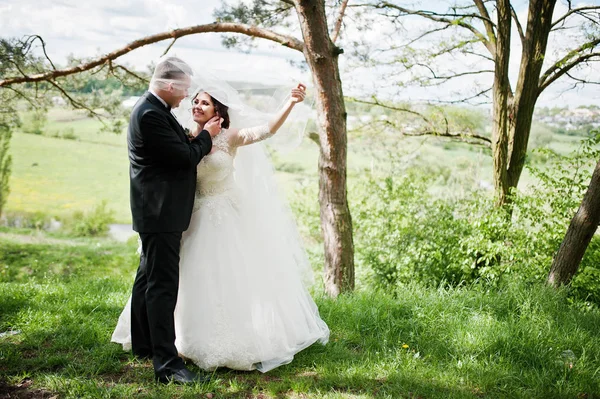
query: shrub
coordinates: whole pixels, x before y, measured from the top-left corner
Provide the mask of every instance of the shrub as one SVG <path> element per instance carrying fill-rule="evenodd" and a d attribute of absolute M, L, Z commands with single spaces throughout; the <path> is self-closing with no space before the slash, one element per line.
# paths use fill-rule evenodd
<path fill-rule="evenodd" d="M 545 282 L 553 257 L 563 238 L 569 223 L 581 200 L 596 161 L 600 157 L 600 134 L 584 142 L 579 150 L 565 157 L 542 149 L 549 159 L 543 169 L 530 167 L 531 172 L 538 180 L 538 185 L 527 192 L 514 195 L 511 212 L 494 206 L 492 195 L 475 189 L 466 190 L 463 194 L 443 197 L 433 193 L 439 190 L 438 178 L 444 176 L 444 171 L 428 170 L 412 168 L 380 178 L 375 177 L 361 178 L 353 184 L 350 190 L 357 263 L 358 268 L 369 269 L 367 276 L 370 284 L 387 289 L 405 283 L 414 281 L 433 286 L 441 284 L 456 285 L 478 281 L 495 284 L 510 280 L 539 284 Z M 573 281 L 571 295 L 600 305 L 600 241 L 597 237 L 589 247 L 578 274 Z M 442 189 L 453 195 L 454 187 L 448 185 Z"/>
<path fill-rule="evenodd" d="M 43 130 L 45 126 L 47 121 L 47 117 L 46 110 L 41 109 L 39 110 L 34 110 L 24 115 L 22 125 L 22 131 L 26 133 L 41 135 L 43 134 Z"/>
<path fill-rule="evenodd" d="M 74 213 L 71 219 L 66 223 L 69 225 L 71 234 L 82 237 L 89 236 L 98 236 L 105 235 L 109 230 L 109 225 L 114 222 L 114 211 L 107 208 L 107 201 L 102 201 L 92 212 L 86 213 L 79 211 Z"/>
<path fill-rule="evenodd" d="M 63 139 L 72 140 L 77 140 L 78 138 L 76 134 L 74 133 L 74 129 L 71 127 L 69 127 L 65 129 L 61 136 Z"/>
<path fill-rule="evenodd" d="M 1 221 L 3 226 L 14 228 L 19 228 L 43 230 L 47 229 L 50 225 L 51 221 L 51 217 L 41 212 L 25 213 L 27 212 L 6 212 L 2 217 Z"/>

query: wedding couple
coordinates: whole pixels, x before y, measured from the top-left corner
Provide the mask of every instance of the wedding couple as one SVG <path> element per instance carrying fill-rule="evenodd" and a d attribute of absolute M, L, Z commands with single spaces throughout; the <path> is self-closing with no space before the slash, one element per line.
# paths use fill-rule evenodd
<path fill-rule="evenodd" d="M 132 110 L 128 134 L 130 169 L 131 206 L 134 230 L 138 232 L 141 240 L 140 262 L 130 299 L 120 317 L 112 339 L 140 358 L 152 359 L 156 378 L 160 382 L 190 383 L 207 381 L 210 377 L 196 374 L 186 368 L 182 358 L 187 358 L 206 371 L 225 366 L 232 369 L 268 371 L 291 361 L 296 353 L 318 341 L 324 344 L 328 341 L 329 331 L 304 285 L 304 276 L 310 269 L 293 221 L 284 203 L 277 195 L 272 169 L 261 145 L 247 146 L 268 138 L 278 131 L 296 104 L 304 100 L 305 88 L 302 84 L 291 90 L 291 97 L 275 115 L 264 114 L 247 105 L 238 92 L 217 76 L 210 76 L 204 71 L 194 74 L 190 66 L 177 57 L 163 57 L 156 66 L 149 88 Z M 170 110 L 179 107 L 179 116 L 190 120 L 188 135 Z"/>

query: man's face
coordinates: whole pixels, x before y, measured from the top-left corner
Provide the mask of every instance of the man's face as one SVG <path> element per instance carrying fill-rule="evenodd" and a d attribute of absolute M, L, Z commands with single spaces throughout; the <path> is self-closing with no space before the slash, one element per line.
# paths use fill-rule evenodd
<path fill-rule="evenodd" d="M 171 85 L 172 103 L 170 107 L 175 108 L 179 106 L 182 100 L 188 96 L 188 90 L 191 85 L 191 80 L 189 76 L 185 75 L 183 79 L 180 81 Z"/>

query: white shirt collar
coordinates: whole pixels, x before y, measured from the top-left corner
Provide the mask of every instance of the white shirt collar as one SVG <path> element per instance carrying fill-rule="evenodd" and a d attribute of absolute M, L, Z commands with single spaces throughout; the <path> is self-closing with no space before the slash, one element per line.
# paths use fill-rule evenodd
<path fill-rule="evenodd" d="M 158 99 L 165 107 L 165 108 L 169 108 L 168 104 L 152 89 L 147 90 Z"/>

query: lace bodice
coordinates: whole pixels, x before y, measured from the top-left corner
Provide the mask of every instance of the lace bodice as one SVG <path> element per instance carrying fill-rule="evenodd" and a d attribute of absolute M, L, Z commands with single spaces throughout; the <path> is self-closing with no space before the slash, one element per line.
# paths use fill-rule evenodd
<path fill-rule="evenodd" d="M 223 130 L 220 134 L 213 138 L 213 151 L 202 159 L 197 168 L 196 200 L 194 206 L 194 211 L 196 211 L 200 205 L 199 201 L 207 197 L 224 194 L 233 194 L 236 187 L 234 177 L 234 160 L 238 147 L 254 143 L 266 139 L 272 135 L 267 125 L 257 127 L 240 129 Z"/>

